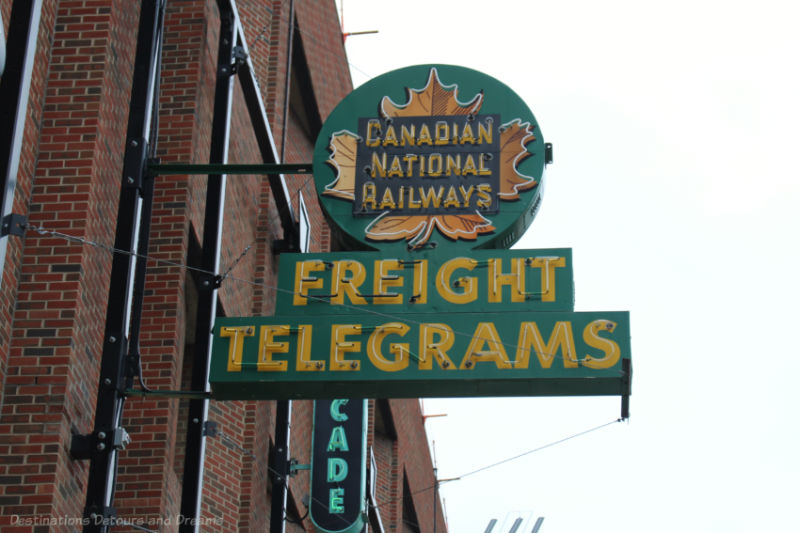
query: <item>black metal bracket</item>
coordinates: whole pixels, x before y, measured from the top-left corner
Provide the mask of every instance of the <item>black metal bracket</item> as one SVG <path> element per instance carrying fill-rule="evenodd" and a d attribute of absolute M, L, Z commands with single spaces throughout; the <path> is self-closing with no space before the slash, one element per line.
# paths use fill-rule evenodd
<path fill-rule="evenodd" d="M 117 523 L 117 513 L 116 508 L 109 506 L 91 506 L 86 509 L 84 517 L 88 522 L 88 524 L 99 527 L 102 526 L 109 526 Z"/>
<path fill-rule="evenodd" d="M 282 253 L 300 253 L 299 241 L 295 239 L 275 239 L 272 244 L 272 252 L 274 256 Z M 299 235 L 299 224 L 295 223 L 294 225 L 296 229 L 296 234 Z"/>
<path fill-rule="evenodd" d="M 632 372 L 631 359 L 625 358 L 621 360 L 622 370 L 622 389 L 623 391 L 621 399 L 621 414 L 620 416 L 621 420 L 626 420 L 630 418 L 629 403 L 631 388 L 631 376 Z"/>
<path fill-rule="evenodd" d="M 73 458 L 77 460 L 87 460 L 110 449 L 124 450 L 131 441 L 130 436 L 124 428 L 119 427 L 114 430 L 105 431 L 103 430 L 98 430 L 90 434 L 73 434 L 70 446 L 70 453 Z"/>
<path fill-rule="evenodd" d="M 552 164 L 553 162 L 553 144 L 551 143 L 545 143 L 545 164 Z"/>
<path fill-rule="evenodd" d="M 139 371 L 141 363 L 141 354 L 137 351 L 135 352 L 131 352 L 126 355 L 125 370 L 126 384 L 126 388 L 131 388 L 132 384 L 133 378 L 139 375 Z"/>
<path fill-rule="evenodd" d="M 148 144 L 146 139 L 142 137 L 128 138 L 126 149 L 126 156 L 124 160 L 122 188 L 133 188 L 138 189 L 142 187 L 142 179 L 143 171 L 146 167 L 146 162 L 148 151 Z"/>
<path fill-rule="evenodd" d="M 207 437 L 215 437 L 219 434 L 218 423 L 215 421 L 208 420 L 204 422 L 203 429 L 203 435 Z"/>
<path fill-rule="evenodd" d="M 206 272 L 197 272 L 197 280 L 199 288 L 202 291 L 215 290 L 220 288 L 223 280 L 222 276 Z"/>
<path fill-rule="evenodd" d="M 300 471 L 312 469 L 310 464 L 300 464 L 297 459 L 292 458 L 289 462 L 288 468 L 288 472 L 289 476 L 293 476 L 297 475 Z"/>
<path fill-rule="evenodd" d="M 283 164 L 269 163 L 237 164 L 224 164 L 220 163 L 214 164 L 170 163 L 162 164 L 157 161 L 148 163 L 147 173 L 157 176 L 172 175 L 244 175 L 267 175 L 271 176 L 285 174 L 311 174 L 313 169 L 313 164 L 309 163 L 302 164 L 298 163 Z"/>
<path fill-rule="evenodd" d="M 18 236 L 23 237 L 28 218 L 23 215 L 11 213 L 2 219 L 2 226 L 0 229 L 0 238 L 9 235 Z"/>
<path fill-rule="evenodd" d="M 234 75 L 238 73 L 240 68 L 246 64 L 248 57 L 247 53 L 243 46 L 234 46 L 232 51 L 232 55 L 234 60 L 230 67 L 231 74 Z"/>

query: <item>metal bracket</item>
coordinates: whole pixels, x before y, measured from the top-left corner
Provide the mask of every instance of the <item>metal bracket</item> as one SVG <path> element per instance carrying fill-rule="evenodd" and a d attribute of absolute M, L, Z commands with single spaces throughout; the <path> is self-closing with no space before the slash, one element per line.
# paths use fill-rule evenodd
<path fill-rule="evenodd" d="M 117 512 L 115 508 L 110 506 L 105 506 L 99 507 L 93 506 L 86 509 L 84 513 L 84 519 L 87 520 L 90 525 L 99 526 L 115 524 L 117 521 Z"/>
<path fill-rule="evenodd" d="M 207 437 L 216 437 L 219 432 L 218 427 L 218 423 L 215 421 L 209 421 L 204 421 L 203 431 L 203 435 Z"/>
<path fill-rule="evenodd" d="M 137 352 L 127 353 L 125 360 L 125 378 L 133 378 L 139 375 L 140 362 L 141 358 L 140 353 Z M 132 388 L 132 384 L 128 384 L 126 380 L 126 388 Z"/>
<path fill-rule="evenodd" d="M 278 255 L 282 253 L 300 253 L 299 246 L 292 240 L 278 239 L 273 241 L 271 249 L 273 255 Z"/>
<path fill-rule="evenodd" d="M 545 143 L 545 164 L 552 164 L 553 162 L 553 144 L 551 143 Z"/>
<path fill-rule="evenodd" d="M 629 407 L 629 402 L 631 390 L 631 380 L 632 368 L 630 359 L 624 358 L 622 361 L 622 381 L 623 393 L 621 397 L 621 414 L 620 416 L 621 420 L 628 420 L 630 416 Z"/>
<path fill-rule="evenodd" d="M 209 273 L 202 272 L 198 274 L 200 279 L 199 284 L 201 290 L 208 290 L 219 289 L 223 280 L 222 276 L 218 275 L 213 275 Z"/>
<path fill-rule="evenodd" d="M 148 166 L 148 172 L 155 176 L 178 175 L 254 175 L 311 174 L 313 169 L 313 163 L 299 164 L 278 164 L 266 163 L 244 164 L 217 164 L 155 163 Z"/>
<path fill-rule="evenodd" d="M 23 215 L 11 213 L 2 219 L 2 226 L 0 229 L 0 238 L 8 235 L 23 236 L 27 222 L 27 218 Z"/>
<path fill-rule="evenodd" d="M 90 459 L 97 454 L 104 453 L 107 449 L 124 450 L 131 441 L 130 435 L 123 427 L 117 427 L 116 429 L 109 432 L 101 430 L 96 431 L 90 434 L 73 434 L 70 447 L 70 453 L 73 458 L 79 460 L 83 460 Z"/>
<path fill-rule="evenodd" d="M 122 188 L 141 188 L 142 184 L 142 170 L 146 168 L 146 155 L 148 151 L 148 146 L 145 138 L 140 137 L 129 139 L 127 149 L 129 152 L 125 158 L 125 164 L 123 168 L 123 175 Z"/>
<path fill-rule="evenodd" d="M 292 458 L 289 462 L 289 476 L 295 476 L 299 471 L 304 470 L 311 470 L 311 464 L 299 464 L 297 460 Z"/>
<path fill-rule="evenodd" d="M 232 52 L 233 57 L 234 61 L 231 65 L 230 70 L 232 75 L 237 74 L 240 67 L 246 64 L 248 56 L 245 50 L 242 46 L 234 46 Z"/>

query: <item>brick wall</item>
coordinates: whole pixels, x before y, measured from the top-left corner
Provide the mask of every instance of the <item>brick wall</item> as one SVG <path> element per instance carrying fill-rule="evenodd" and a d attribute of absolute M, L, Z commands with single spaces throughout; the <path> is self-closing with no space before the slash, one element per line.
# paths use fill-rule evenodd
<path fill-rule="evenodd" d="M 37 46 L 30 86 L 28 110 L 24 131 L 23 146 L 34 148 L 22 151 L 17 178 L 17 184 L 12 205 L 12 213 L 25 213 L 30 202 L 35 169 L 37 162 L 37 147 L 41 130 L 47 73 L 46 66 L 50 55 L 55 13 L 55 2 L 44 2 L 37 40 Z M 22 261 L 23 239 L 6 237 L 6 262 L 2 274 L 2 283 L 0 287 L 0 398 L 4 391 L 10 346 L 11 330 Z M 0 4 L 0 9 L 5 31 L 4 35 L 8 36 L 12 0 L 3 0 Z"/>
<path fill-rule="evenodd" d="M 22 240 L 17 290 L 11 322 L 7 369 L 0 419 L 0 454 L 3 458 L 0 514 L 6 521 L 11 515 L 70 516 L 83 507 L 87 464 L 72 461 L 68 453 L 71 430 L 87 432 L 92 426 L 111 255 L 103 249 L 29 231 Z M 35 225 L 97 243 L 112 243 L 119 190 L 119 178 L 132 70 L 137 11 L 131 3 L 109 1 L 92 2 L 45 2 L 37 57 L 42 61 L 32 79 L 32 111 L 42 117 L 37 137 L 25 146 L 22 184 L 15 205 Z M 28 186 L 31 200 L 24 205 Z M 33 161 L 32 178 L 27 177 Z M 50 47 L 43 41 L 52 38 Z M 69 530 L 58 526 L 53 531 Z"/>
<path fill-rule="evenodd" d="M 421 531 L 433 531 L 434 502 L 433 491 L 435 480 L 431 466 L 432 460 L 428 446 L 421 443 L 427 443 L 420 403 L 417 399 L 390 400 L 391 411 L 397 431 L 397 441 L 398 453 L 403 461 L 403 472 L 407 479 L 410 489 L 414 507 Z M 437 499 L 436 516 L 437 520 L 436 531 L 446 531 L 441 505 Z"/>
<path fill-rule="evenodd" d="M 89 461 L 73 460 L 69 453 L 71 434 L 92 432 L 107 301 L 110 269 L 135 51 L 139 3 L 126 0 L 45 0 L 14 210 L 48 231 L 10 238 L 0 297 L 0 528 L 4 531 L 79 531 L 80 525 L 10 525 L 15 517 L 82 517 Z M 161 176 L 156 181 L 140 344 L 143 381 L 154 390 L 187 390 L 192 369 L 196 296 L 193 274 L 187 269 L 202 239 L 207 177 L 201 176 Z M 169 0 L 166 16 L 159 107 L 157 154 L 162 162 L 208 163 L 220 20 L 216 0 Z M 210 402 L 209 420 L 218 423 L 219 434 L 207 438 L 201 511 L 210 531 L 267 531 L 270 512 L 268 454 L 274 439 L 275 402 Z M 114 502 L 119 516 L 152 522 L 159 531 L 177 531 L 187 419 L 186 400 L 132 396 L 126 400 L 123 422 L 133 441 L 120 455 Z M 228 273 L 219 292 L 220 311 L 228 315 L 267 315 L 274 312 L 278 257 L 273 254 L 273 242 L 284 237 L 268 180 L 260 176 L 231 176 L 227 179 L 220 271 Z M 290 113 L 286 131 L 283 127 L 289 0 L 238 0 L 237 5 L 278 151 L 285 142 L 286 162 L 311 162 L 314 142 L 296 114 Z M 400 531 L 404 475 L 415 489 L 429 485 L 433 478 L 417 402 L 392 402 L 388 414 L 399 431 L 394 436 L 377 432 L 369 436 L 379 462 L 379 499 L 384 523 L 390 531 Z M 310 90 L 323 121 L 339 100 L 352 89 L 333 0 L 295 0 L 297 23 L 311 78 Z M 229 159 L 231 163 L 260 162 L 239 81 L 234 82 Z M 308 175 L 285 176 L 295 211 L 302 191 L 309 209 L 313 252 L 330 250 L 330 235 Z M 291 454 L 302 464 L 310 462 L 312 402 L 296 401 L 292 409 Z M 309 493 L 307 471 L 290 479 L 289 510 L 295 518 L 305 513 L 304 497 Z M 432 508 L 429 497 L 414 498 L 414 507 L 425 532 Z M 287 531 L 311 530 L 308 519 L 302 525 L 287 523 Z M 0 0 L 0 11 L 7 22 L 11 0 Z"/>

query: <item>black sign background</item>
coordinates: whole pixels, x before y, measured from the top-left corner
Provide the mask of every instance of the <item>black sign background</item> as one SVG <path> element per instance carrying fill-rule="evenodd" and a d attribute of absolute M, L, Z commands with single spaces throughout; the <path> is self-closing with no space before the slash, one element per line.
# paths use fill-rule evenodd
<path fill-rule="evenodd" d="M 478 115 L 472 116 L 461 115 L 417 117 L 395 117 L 390 120 L 399 138 L 403 126 L 414 126 L 418 132 L 421 124 L 426 124 L 434 137 L 437 122 L 442 122 L 451 127 L 455 124 L 461 133 L 468 122 L 474 133 L 478 137 L 478 124 L 488 125 L 493 131 L 491 144 L 449 143 L 445 145 L 387 146 L 368 147 L 366 141 L 368 124 L 376 121 L 380 123 L 379 133 L 386 127 L 386 120 L 359 118 L 358 134 L 361 138 L 357 150 L 353 216 L 373 216 L 383 213 L 386 209 L 364 207 L 363 187 L 366 182 L 376 186 L 376 200 L 380 202 L 386 189 L 391 189 L 396 200 L 400 198 L 400 187 L 413 188 L 418 202 L 420 198 L 419 190 L 444 186 L 445 192 L 449 186 L 469 188 L 481 184 L 489 185 L 492 192 L 489 206 L 481 209 L 476 205 L 478 194 L 473 193 L 468 203 L 459 207 L 397 208 L 388 210 L 394 215 L 466 214 L 479 210 L 485 214 L 493 214 L 499 211 L 497 196 L 499 189 L 500 147 L 499 115 Z M 476 166 L 482 154 L 486 156 L 483 165 L 491 174 L 482 176 L 436 176 L 420 175 L 419 164 L 412 164 L 412 176 L 371 178 L 372 153 L 385 154 L 388 167 L 394 155 L 401 157 L 410 153 L 428 158 L 433 154 L 438 154 L 444 161 L 448 155 L 462 157 L 466 162 L 466 156 L 471 155 Z M 404 174 L 409 169 L 404 162 Z"/>
<path fill-rule="evenodd" d="M 364 440 L 364 428 L 365 400 L 348 400 L 340 405 L 338 412 L 347 416 L 347 421 L 335 421 L 331 415 L 331 405 L 335 400 L 315 400 L 312 450 L 311 495 L 310 514 L 314 524 L 325 530 L 334 532 L 344 530 L 357 521 L 362 508 L 363 486 L 365 482 L 362 463 L 365 459 Z M 345 479 L 340 482 L 327 482 L 328 459 L 332 457 L 342 458 L 348 464 L 348 473 Z M 348 451 L 326 451 L 335 426 L 342 426 L 347 440 Z M 344 488 L 343 501 L 344 512 L 336 514 L 329 513 L 330 488 Z"/>

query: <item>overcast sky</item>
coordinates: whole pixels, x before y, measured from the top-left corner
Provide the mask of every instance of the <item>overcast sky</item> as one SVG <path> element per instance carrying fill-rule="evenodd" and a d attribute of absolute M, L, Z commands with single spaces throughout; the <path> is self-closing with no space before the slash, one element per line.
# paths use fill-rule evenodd
<path fill-rule="evenodd" d="M 800 471 L 800 409 L 799 277 L 800 106 L 798 4 L 793 2 L 590 0 L 524 1 L 344 0 L 344 31 L 380 30 L 378 34 L 349 37 L 346 46 L 355 85 L 395 68 L 424 63 L 456 64 L 482 71 L 506 83 L 530 106 L 554 152 L 540 213 L 516 248 L 572 247 L 577 311 L 630 310 L 634 374 L 631 418 L 441 486 L 452 533 L 482 533 L 491 518 L 508 521 L 519 515 L 529 520 L 523 533 L 529 533 L 537 516 L 545 517 L 540 533 L 796 532 Z M 449 416 L 427 420 L 428 434 L 434 439 L 440 478 L 452 478 L 610 422 L 619 417 L 619 398 L 425 400 L 425 412 Z"/>

